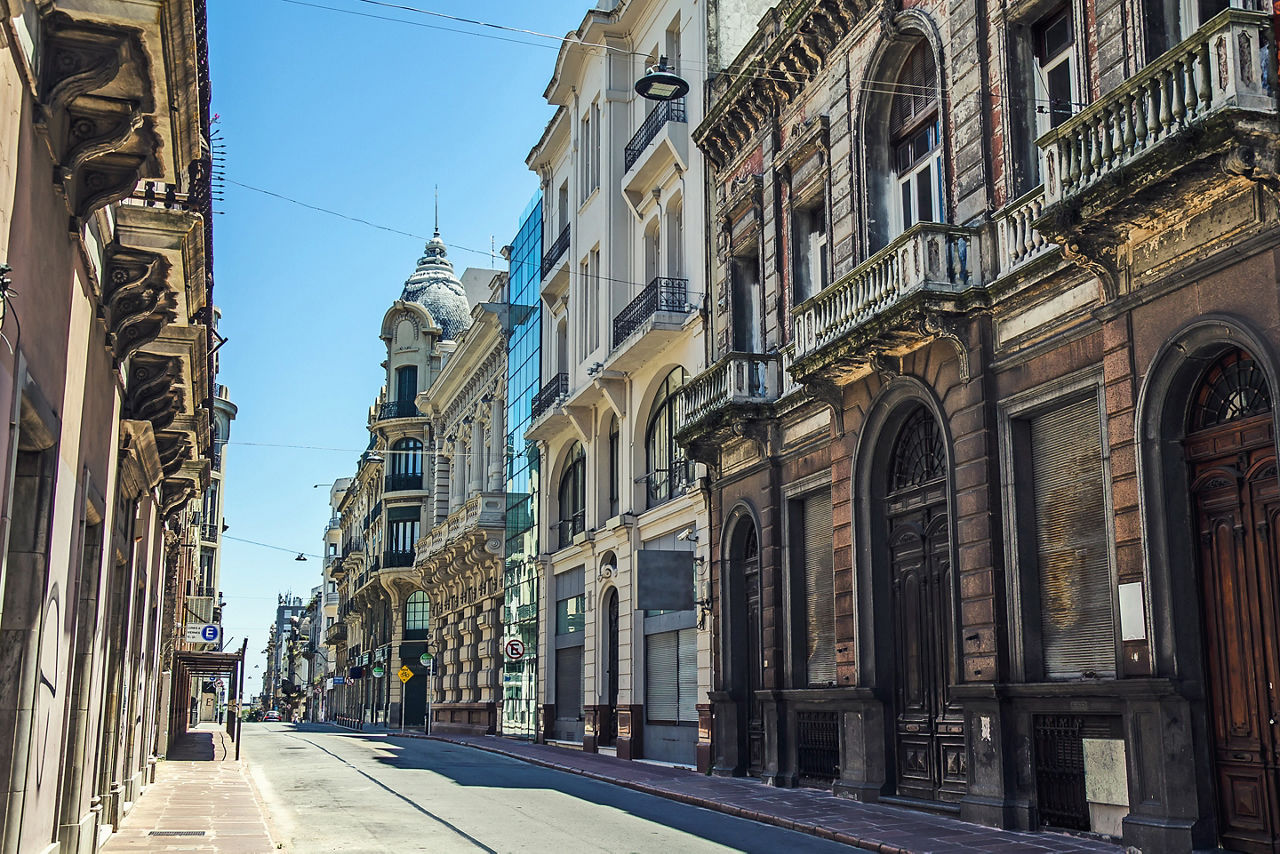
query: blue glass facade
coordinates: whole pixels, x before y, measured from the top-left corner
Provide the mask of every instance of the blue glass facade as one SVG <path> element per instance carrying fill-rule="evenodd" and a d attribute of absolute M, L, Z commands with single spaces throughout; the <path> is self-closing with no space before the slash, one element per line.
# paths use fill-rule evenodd
<path fill-rule="evenodd" d="M 506 735 L 533 739 L 538 731 L 537 679 L 538 667 L 538 576 L 536 564 L 538 552 L 536 521 L 539 463 L 536 447 L 523 439 L 531 420 L 531 406 L 540 383 L 540 298 L 542 243 L 542 204 L 540 195 L 533 198 L 523 214 L 517 236 L 511 243 L 509 278 L 509 300 L 512 331 L 508 341 L 507 382 L 506 491 L 507 499 L 503 621 L 506 640 L 517 638 L 524 643 L 524 656 L 514 660 L 504 649 L 502 731 Z"/>

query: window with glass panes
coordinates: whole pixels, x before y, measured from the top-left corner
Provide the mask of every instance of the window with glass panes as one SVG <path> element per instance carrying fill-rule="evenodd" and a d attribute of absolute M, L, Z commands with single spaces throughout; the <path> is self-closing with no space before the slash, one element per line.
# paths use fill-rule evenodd
<path fill-rule="evenodd" d="M 900 232 L 921 221 L 942 222 L 942 182 L 941 129 L 937 72 L 932 48 L 922 39 L 910 53 L 896 81 L 896 91 L 891 104 L 889 123 L 891 153 L 899 204 L 896 208 Z"/>
<path fill-rule="evenodd" d="M 1035 49 L 1037 61 L 1035 78 L 1037 133 L 1042 134 L 1058 126 L 1074 113 L 1077 103 L 1072 11 L 1068 4 L 1047 16 L 1034 27 Z"/>

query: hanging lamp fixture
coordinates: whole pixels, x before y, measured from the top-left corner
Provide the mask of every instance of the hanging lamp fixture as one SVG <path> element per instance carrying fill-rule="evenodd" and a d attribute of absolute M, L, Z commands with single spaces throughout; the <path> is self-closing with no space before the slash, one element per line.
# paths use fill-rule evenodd
<path fill-rule="evenodd" d="M 650 66 L 644 75 L 635 84 L 634 89 L 643 99 L 658 101 L 671 101 L 683 97 L 690 89 L 689 83 L 667 68 L 667 57 L 661 56 L 657 66 Z"/>

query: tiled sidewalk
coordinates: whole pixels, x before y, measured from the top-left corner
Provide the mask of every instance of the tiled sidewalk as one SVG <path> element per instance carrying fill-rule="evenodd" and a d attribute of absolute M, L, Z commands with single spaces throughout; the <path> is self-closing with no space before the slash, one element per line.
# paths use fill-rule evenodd
<path fill-rule="evenodd" d="M 269 834 L 264 814 L 255 796 L 242 761 L 235 760 L 235 746 L 221 726 L 205 725 L 189 734 L 170 753 L 169 758 L 158 765 L 156 782 L 149 786 L 102 850 L 108 854 L 127 852 L 217 852 L 221 854 L 267 854 L 277 849 Z"/>
<path fill-rule="evenodd" d="M 811 789 L 778 789 L 749 779 L 713 777 L 678 768 L 619 760 L 608 756 L 494 737 L 448 737 L 439 740 L 470 746 L 698 806 L 807 833 L 884 854 L 944 854 L 964 852 L 996 852 L 1012 854 L 1023 852 L 1122 852 L 1120 846 L 1063 834 L 1004 831 L 894 806 L 860 803 Z"/>

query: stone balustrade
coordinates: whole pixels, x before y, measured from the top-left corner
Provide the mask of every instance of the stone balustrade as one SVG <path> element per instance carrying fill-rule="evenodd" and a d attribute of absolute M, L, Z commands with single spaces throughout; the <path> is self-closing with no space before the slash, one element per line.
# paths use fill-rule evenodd
<path fill-rule="evenodd" d="M 1024 264 L 1057 248 L 1057 244 L 1048 240 L 1034 227 L 1034 223 L 1041 215 L 1044 205 L 1044 189 L 1042 185 L 1004 206 L 995 216 L 998 250 L 998 275 L 1006 275 Z"/>
<path fill-rule="evenodd" d="M 796 363 L 810 357 L 849 334 L 852 330 L 888 310 L 905 297 L 921 290 L 955 293 L 981 283 L 981 266 L 978 262 L 976 231 L 944 224 L 923 222 L 915 225 L 851 271 L 839 281 L 793 309 L 793 356 Z"/>

